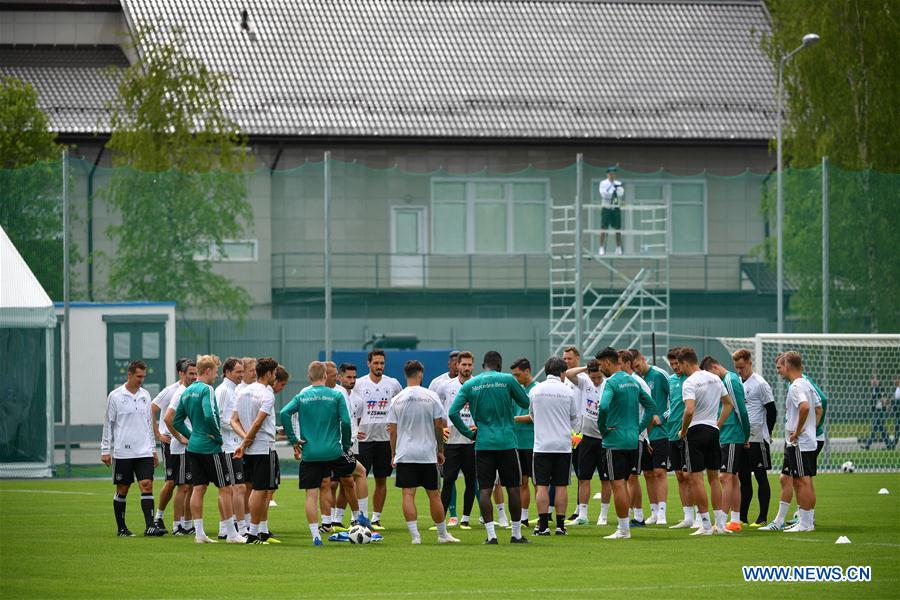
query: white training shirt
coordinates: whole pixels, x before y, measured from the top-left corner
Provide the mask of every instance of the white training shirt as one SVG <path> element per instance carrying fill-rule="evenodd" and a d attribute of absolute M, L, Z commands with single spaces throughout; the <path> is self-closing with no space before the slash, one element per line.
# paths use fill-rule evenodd
<path fill-rule="evenodd" d="M 256 455 L 267 455 L 274 447 L 276 428 L 275 421 L 274 394 L 271 388 L 257 382 L 248 385 L 237 394 L 234 410 L 238 417 L 244 430 L 248 433 L 260 412 L 267 414 L 263 423 L 250 446 L 246 449 L 245 454 Z"/>
<path fill-rule="evenodd" d="M 463 384 L 460 382 L 459 377 L 448 379 L 441 387 L 438 394 L 443 406 L 444 416 L 448 423 L 449 433 L 447 444 L 474 444 L 475 441 L 463 436 L 449 418 L 449 409 Z M 462 408 L 460 412 L 460 417 L 467 426 L 474 426 L 468 402 Z"/>
<path fill-rule="evenodd" d="M 589 376 L 585 373 L 580 373 L 577 377 L 578 384 L 576 385 L 577 393 L 573 394 L 581 406 L 581 418 L 579 421 L 580 428 L 576 426 L 576 430 L 580 429 L 580 433 L 598 439 L 603 437 L 598 427 L 599 403 L 602 392 L 605 386 L 605 379 L 601 384 L 599 389 L 595 387 Z"/>
<path fill-rule="evenodd" d="M 572 430 L 577 427 L 581 419 L 580 407 L 576 394 L 556 376 L 548 375 L 546 380 L 534 386 L 529 393 L 529 414 L 534 422 L 534 453 L 572 453 Z"/>
<path fill-rule="evenodd" d="M 391 402 L 386 417 L 386 422 L 396 424 L 397 436 L 395 455 L 394 459 L 396 463 L 423 463 L 428 464 L 437 463 L 437 442 L 435 438 L 435 420 L 443 420 L 445 415 L 443 405 L 436 394 L 420 386 L 413 386 L 405 389 L 395 396 Z"/>
<path fill-rule="evenodd" d="M 176 412 L 179 405 L 182 393 L 186 390 L 186 386 L 180 383 L 173 392 L 167 409 L 173 411 L 173 415 Z M 186 445 L 181 443 L 177 437 L 173 433 L 170 445 L 170 454 L 183 455 L 186 451 Z M 185 418 L 185 425 L 189 428 L 191 428 L 190 419 Z"/>
<path fill-rule="evenodd" d="M 384 374 L 377 384 L 371 378 L 371 374 L 367 374 L 357 380 L 353 392 L 358 397 L 360 416 L 360 426 L 358 430 L 366 434 L 362 442 L 377 441 L 390 441 L 386 426 L 388 409 L 391 401 L 403 388 L 397 380 Z"/>
<path fill-rule="evenodd" d="M 599 192 L 601 196 L 602 206 L 609 207 L 619 206 L 624 197 L 624 188 L 622 182 L 618 180 L 611 182 L 607 179 L 604 179 L 599 185 Z M 616 197 L 613 199 L 613 192 L 616 191 Z"/>
<path fill-rule="evenodd" d="M 152 418 L 150 410 L 151 398 L 148 391 L 141 387 L 134 395 L 123 385 L 111 392 L 108 397 L 100 449 L 101 456 L 111 454 L 113 459 L 122 459 L 152 457 L 155 452 L 155 439 L 152 426 Z"/>
<path fill-rule="evenodd" d="M 438 394 L 441 387 L 451 378 L 449 372 L 446 372 L 434 378 L 430 383 L 428 387 L 429 391 L 431 391 Z"/>
<path fill-rule="evenodd" d="M 172 383 L 161 390 L 153 400 L 152 404 L 157 406 L 160 412 L 158 426 L 161 435 L 171 435 L 166 425 L 164 420 L 167 409 L 170 404 L 173 395 L 175 391 L 180 384 L 180 380 Z"/>
<path fill-rule="evenodd" d="M 641 388 L 649 395 L 653 398 L 652 390 L 644 379 L 635 371 L 633 371 L 630 376 L 637 381 Z M 648 440 L 648 434 L 646 428 L 639 433 L 639 441 L 644 441 Z M 644 413 L 644 406 L 639 404 L 639 422 L 643 419 Z"/>
<path fill-rule="evenodd" d="M 699 369 L 684 381 L 682 387 L 682 395 L 685 402 L 690 399 L 695 400 L 695 410 L 690 426 L 707 425 L 717 428 L 718 415 L 722 397 L 726 396 L 727 392 L 721 378 L 709 372 Z"/>
<path fill-rule="evenodd" d="M 746 407 L 750 424 L 750 442 L 771 442 L 771 436 L 767 426 L 765 404 L 774 403 L 774 396 L 771 388 L 764 378 L 754 371 L 747 380 L 743 381 Z"/>
<path fill-rule="evenodd" d="M 224 452 L 229 454 L 235 452 L 243 440 L 233 429 L 231 423 L 231 417 L 234 410 L 236 398 L 236 384 L 226 377 L 221 384 L 215 390 L 215 396 L 220 417 L 220 429 L 223 439 L 222 447 Z"/>
<path fill-rule="evenodd" d="M 817 447 L 816 438 L 816 427 L 815 408 L 820 402 L 814 388 L 805 378 L 799 377 L 791 383 L 787 393 L 785 427 L 785 441 L 787 445 L 799 445 L 801 452 L 815 451 Z M 803 402 L 807 402 L 809 411 L 803 429 L 800 433 L 795 444 L 790 444 L 787 437 L 796 430 L 799 418 L 800 406 Z"/>

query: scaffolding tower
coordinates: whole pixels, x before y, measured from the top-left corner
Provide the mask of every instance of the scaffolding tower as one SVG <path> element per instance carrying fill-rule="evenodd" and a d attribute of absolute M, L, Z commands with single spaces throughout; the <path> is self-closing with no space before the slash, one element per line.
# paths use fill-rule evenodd
<path fill-rule="evenodd" d="M 586 360 L 602 347 L 639 348 L 650 362 L 659 362 L 668 347 L 670 306 L 669 249 L 669 211 L 666 203 L 628 203 L 628 192 L 621 207 L 624 254 L 600 253 L 600 235 L 607 233 L 607 246 L 615 248 L 615 231 L 601 231 L 601 204 L 582 201 L 582 158 L 579 154 L 576 171 L 577 183 L 574 204 L 553 205 L 551 221 L 550 280 L 550 325 L 549 334 L 551 355 L 559 356 L 567 345 L 577 346 Z"/>

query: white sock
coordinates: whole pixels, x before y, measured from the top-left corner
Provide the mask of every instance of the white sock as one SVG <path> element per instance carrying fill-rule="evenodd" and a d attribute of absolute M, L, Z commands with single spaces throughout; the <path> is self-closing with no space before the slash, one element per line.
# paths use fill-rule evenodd
<path fill-rule="evenodd" d="M 665 518 L 666 514 L 667 504 L 666 502 L 660 502 L 659 504 L 658 502 L 658 507 L 657 514 L 658 518 Z"/>
<path fill-rule="evenodd" d="M 628 517 L 618 518 L 618 529 L 624 533 L 628 532 L 630 528 L 630 521 Z"/>
<path fill-rule="evenodd" d="M 345 511 L 345 509 L 340 508 L 342 509 L 334 509 L 333 523 L 334 522 L 336 522 L 341 523 L 343 519 Z"/>
<path fill-rule="evenodd" d="M 511 536 L 515 538 L 521 538 L 521 528 L 522 526 L 521 521 L 513 521 L 511 524 Z"/>
<path fill-rule="evenodd" d="M 714 510 L 714 516 L 717 528 L 720 530 L 724 530 L 724 527 L 726 523 L 726 513 L 721 510 Z"/>
<path fill-rule="evenodd" d="M 179 526 L 183 529 L 186 530 L 190 529 L 188 527 L 188 522 L 183 516 L 178 522 Z"/>
<path fill-rule="evenodd" d="M 252 521 L 251 514 L 248 512 L 244 514 L 244 522 L 249 525 Z"/>
<path fill-rule="evenodd" d="M 809 528 L 813 526 L 812 511 L 810 510 L 804 510 L 800 509 L 800 523 L 801 527 Z"/>
<path fill-rule="evenodd" d="M 683 507 L 684 520 L 689 521 L 693 520 L 694 518 L 694 509 L 692 506 Z"/>
<path fill-rule="evenodd" d="M 322 517 L 322 524 L 325 525 L 330 525 L 332 522 L 332 518 L 330 513 L 328 514 L 323 514 Z"/>
<path fill-rule="evenodd" d="M 658 504 L 654 503 L 650 503 L 650 517 L 652 518 L 656 516 L 657 514 L 658 508 Z"/>
<path fill-rule="evenodd" d="M 445 537 L 448 535 L 446 523 L 445 522 L 441 522 L 439 523 L 435 523 L 438 533 L 439 537 Z"/>
<path fill-rule="evenodd" d="M 704 512 L 699 514 L 701 521 L 704 530 L 711 530 L 711 524 L 709 514 L 708 512 Z"/>
<path fill-rule="evenodd" d="M 731 511 L 730 516 L 731 521 L 734 522 L 740 522 L 741 520 L 739 511 Z"/>
<path fill-rule="evenodd" d="M 815 509 L 810 509 L 808 512 L 810 525 L 814 525 L 814 515 Z"/>
<path fill-rule="evenodd" d="M 496 505 L 498 516 L 498 522 L 503 523 L 508 521 L 505 510 L 505 503 L 499 503 Z"/>
<path fill-rule="evenodd" d="M 610 504 L 608 503 L 601 503 L 601 507 L 600 516 L 605 519 L 609 516 L 608 515 Z"/>
<path fill-rule="evenodd" d="M 368 498 L 358 499 L 359 514 L 365 517 L 369 516 L 368 515 Z"/>
<path fill-rule="evenodd" d="M 378 512 L 373 511 L 371 520 L 374 522 L 380 522 L 381 514 L 382 513 Z"/>
<path fill-rule="evenodd" d="M 259 532 L 264 533 L 268 534 L 269 533 L 268 524 L 267 520 L 262 520 L 259 524 Z"/>
<path fill-rule="evenodd" d="M 237 531 L 240 532 L 244 530 L 246 527 L 244 519 L 237 521 Z"/>
<path fill-rule="evenodd" d="M 317 539 L 321 539 L 318 527 L 319 527 L 318 522 L 314 523 L 310 523 L 309 525 L 309 529 L 312 536 L 314 540 Z"/>
<path fill-rule="evenodd" d="M 258 536 L 259 532 L 259 526 L 258 524 L 250 523 L 249 527 L 249 531 L 250 535 L 254 536 Z"/>
<path fill-rule="evenodd" d="M 520 521 L 527 521 L 529 517 L 528 516 L 529 509 L 527 508 L 522 508 L 521 510 L 521 514 Z"/>
<path fill-rule="evenodd" d="M 200 538 L 207 537 L 203 528 L 203 519 L 194 519 L 193 522 L 196 537 Z"/>
<path fill-rule="evenodd" d="M 334 507 L 332 507 L 330 511 L 330 515 L 329 515 L 332 520 L 332 522 L 334 522 L 336 514 L 336 510 L 338 510 Z"/>
<path fill-rule="evenodd" d="M 351 517 L 352 521 L 358 521 L 360 513 L 359 511 L 352 511 L 351 509 Z"/>
<path fill-rule="evenodd" d="M 774 522 L 779 525 L 783 525 L 788 512 L 790 507 L 790 502 L 779 501 L 779 509 L 776 517 Z"/>
<path fill-rule="evenodd" d="M 634 519 L 638 521 L 644 521 L 644 516 L 643 509 L 641 508 L 635 508 L 634 511 Z"/>
<path fill-rule="evenodd" d="M 487 535 L 488 539 L 492 539 L 496 538 L 494 523 L 491 521 L 485 521 L 485 527 L 487 531 Z"/>
<path fill-rule="evenodd" d="M 220 521 L 218 535 L 222 536 L 223 535 L 227 535 L 227 530 L 226 521 Z"/>
<path fill-rule="evenodd" d="M 550 513 L 554 513 L 555 512 L 555 508 L 553 504 L 550 504 L 548 508 L 548 512 Z"/>
<path fill-rule="evenodd" d="M 420 536 L 417 526 L 417 521 L 407 521 L 406 523 L 408 530 L 410 534 L 413 539 L 417 539 L 421 537 Z"/>
<path fill-rule="evenodd" d="M 588 517 L 588 505 L 586 504 L 579 504 L 578 507 L 578 512 L 579 518 L 583 519 L 587 519 Z"/>
<path fill-rule="evenodd" d="M 156 512 L 155 516 L 155 520 L 158 520 L 163 518 L 164 516 L 164 511 L 162 510 L 157 509 Z"/>
<path fill-rule="evenodd" d="M 229 537 L 233 537 L 237 536 L 237 532 L 234 522 L 232 518 L 228 518 L 227 520 L 220 522 L 220 529 L 224 525 L 224 534 Z"/>
<path fill-rule="evenodd" d="M 460 520 L 461 523 L 469 523 L 470 519 L 470 516 L 468 515 L 463 515 Z M 524 509 L 522 510 L 526 510 L 528 509 Z"/>

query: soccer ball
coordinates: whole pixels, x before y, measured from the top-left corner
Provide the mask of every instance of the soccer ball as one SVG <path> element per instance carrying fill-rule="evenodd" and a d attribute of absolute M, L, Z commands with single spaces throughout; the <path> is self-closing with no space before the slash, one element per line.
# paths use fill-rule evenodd
<path fill-rule="evenodd" d="M 842 464 L 841 469 L 843 473 L 853 473 L 855 470 L 855 466 L 852 461 L 847 461 Z"/>
<path fill-rule="evenodd" d="M 348 535 L 349 539 L 352 544 L 369 544 L 372 540 L 372 532 L 367 527 L 360 525 L 355 525 L 350 528 Z"/>

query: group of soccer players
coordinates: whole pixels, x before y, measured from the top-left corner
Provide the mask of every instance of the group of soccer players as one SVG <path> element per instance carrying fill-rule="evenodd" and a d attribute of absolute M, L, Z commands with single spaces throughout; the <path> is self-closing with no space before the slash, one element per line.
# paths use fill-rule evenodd
<path fill-rule="evenodd" d="M 693 529 L 692 535 L 731 534 L 747 525 L 771 531 L 801 532 L 814 530 L 816 460 L 824 444 L 823 427 L 827 398 L 803 372 L 802 357 L 796 352 L 782 353 L 775 362 L 780 375 L 790 382 L 785 404 L 785 447 L 778 515 L 768 525 L 770 446 L 776 411 L 770 385 L 753 370 L 751 353 L 743 349 L 733 353 L 734 373 L 709 356 L 700 360 L 692 347 L 672 348 L 666 356 L 673 375 L 649 364 L 639 350 L 604 348 L 584 365 L 578 348 L 569 347 L 544 363 L 545 380 L 536 382 L 528 359 L 517 359 L 504 374 L 500 353 L 488 351 L 476 376 L 472 352 L 452 352 L 445 372 L 423 388 L 424 368 L 417 360 L 404 364 L 405 385 L 384 374 L 385 351 L 373 349 L 367 357 L 368 374 L 358 377 L 355 365 L 313 361 L 305 372 L 309 383 L 280 410 L 281 428 L 276 427 L 275 398 L 291 376 L 273 357 L 220 359 L 212 354 L 177 361 L 178 379 L 152 399 L 142 385 L 147 366 L 139 360 L 129 364 L 126 383 L 109 394 L 101 444 L 101 460 L 112 467 L 115 489 L 114 510 L 119 536 L 133 537 L 125 522 L 126 495 L 133 480 L 139 481 L 146 537 L 168 534 L 162 515 L 172 502 L 175 535 L 193 535 L 197 543 L 271 544 L 281 541 L 268 527 L 268 510 L 281 479 L 275 440 L 286 439 L 299 462 L 299 487 L 305 491 L 305 508 L 313 544 L 322 545 L 322 535 L 345 530 L 343 519 L 349 504 L 352 524 L 380 532 L 389 475 L 402 491 L 402 512 L 413 544 L 421 544 L 415 500 L 417 488 L 424 487 L 438 543 L 458 543 L 447 527 L 471 528 L 471 510 L 477 496 L 487 544 L 498 544 L 497 528 L 510 528 L 510 543 L 526 543 L 532 487 L 537 511 L 536 536 L 551 535 L 551 517 L 555 517 L 555 535 L 566 535 L 568 527 L 587 525 L 593 473 L 601 479 L 599 525 L 607 525 L 610 503 L 614 506 L 618 527 L 605 539 L 628 539 L 634 527 L 667 526 L 668 470 L 675 473 L 684 518 L 669 529 Z M 218 488 L 219 530 L 216 540 L 204 530 L 203 499 L 210 482 Z M 154 514 L 153 477 L 160 442 L 167 477 Z M 466 484 L 461 518 L 446 518 L 455 505 L 456 480 L 461 473 Z M 754 474 L 759 488 L 760 517 L 751 525 L 748 516 Z M 578 478 L 576 510 L 567 518 L 569 476 L 573 470 Z M 651 512 L 645 519 L 639 474 L 643 476 Z M 799 509 L 793 523 L 785 522 L 794 495 Z M 370 518 L 367 475 L 375 478 Z"/>

